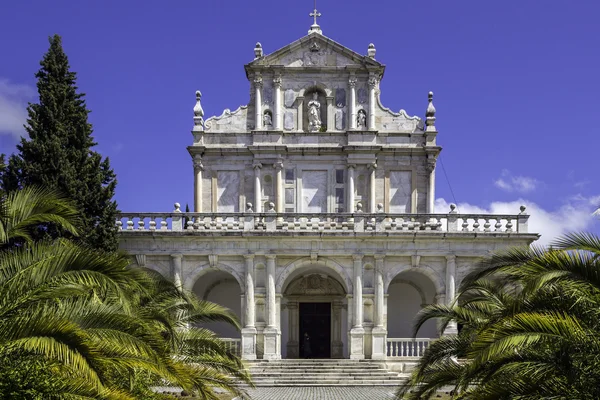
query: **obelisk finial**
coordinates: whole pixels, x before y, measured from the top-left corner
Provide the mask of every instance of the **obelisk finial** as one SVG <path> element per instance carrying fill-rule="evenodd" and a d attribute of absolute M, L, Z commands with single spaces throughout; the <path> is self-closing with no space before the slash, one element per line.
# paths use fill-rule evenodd
<path fill-rule="evenodd" d="M 316 2 L 316 0 L 314 2 L 314 8 L 313 12 L 308 15 L 314 18 L 314 22 L 309 31 L 309 34 L 315 32 L 321 34 L 322 34 L 322 31 L 320 27 L 317 22 L 317 18 L 322 16 L 320 15 L 323 15 L 317 11 Z"/>

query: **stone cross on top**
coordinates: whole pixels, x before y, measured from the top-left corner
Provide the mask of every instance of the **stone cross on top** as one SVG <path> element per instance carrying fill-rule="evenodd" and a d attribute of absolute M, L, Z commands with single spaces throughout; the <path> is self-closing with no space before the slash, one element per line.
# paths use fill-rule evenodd
<path fill-rule="evenodd" d="M 320 15 L 323 15 L 317 11 L 316 2 L 316 0 L 315 0 L 314 5 L 314 10 L 313 12 L 309 14 L 309 16 L 314 17 L 314 22 L 309 31 L 309 34 L 313 32 L 318 32 L 316 33 L 322 34 L 320 27 L 317 22 L 317 18 L 322 16 Z"/>

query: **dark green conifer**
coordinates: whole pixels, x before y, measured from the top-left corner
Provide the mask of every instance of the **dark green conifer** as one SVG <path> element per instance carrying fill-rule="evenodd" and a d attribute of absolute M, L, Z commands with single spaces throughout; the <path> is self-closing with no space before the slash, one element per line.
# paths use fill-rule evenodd
<path fill-rule="evenodd" d="M 108 160 L 92 149 L 96 144 L 92 136 L 92 126 L 88 122 L 88 112 L 83 93 L 79 93 L 76 84 L 76 74 L 70 70 L 68 59 L 63 50 L 60 36 L 55 35 L 49 39 L 50 47 L 40 63 L 41 67 L 36 74 L 39 103 L 29 103 L 26 129 L 30 138 L 23 138 L 17 146 L 18 152 L 10 156 L 2 178 L 3 190 L 17 190 L 25 186 L 36 185 L 56 189 L 73 199 L 80 211 L 83 225 L 80 240 L 84 243 L 98 249 L 112 251 L 117 249 L 117 242 L 115 224 L 117 205 L 113 199 L 116 183 L 116 178 Z M 44 236 L 58 237 L 64 234 L 51 225 L 40 226 L 39 235 Z"/>

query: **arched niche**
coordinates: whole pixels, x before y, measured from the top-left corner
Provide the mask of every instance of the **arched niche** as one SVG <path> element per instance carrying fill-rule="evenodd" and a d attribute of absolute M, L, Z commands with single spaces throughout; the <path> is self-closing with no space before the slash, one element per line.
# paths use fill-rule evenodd
<path fill-rule="evenodd" d="M 242 291 L 238 280 L 231 274 L 223 270 L 210 269 L 201 274 L 193 285 L 191 289 L 198 298 L 218 304 L 229 309 L 238 316 L 241 323 L 242 313 Z M 225 338 L 240 338 L 240 332 L 232 325 L 222 322 L 210 322 L 199 325 L 212 331 L 220 337 Z"/>
<path fill-rule="evenodd" d="M 328 119 L 327 95 L 325 90 L 318 86 L 314 86 L 305 90 L 304 94 L 303 117 L 303 130 L 306 132 L 324 132 L 328 130 L 327 123 Z M 314 107 L 313 103 L 318 105 L 318 114 L 320 123 L 318 127 L 311 126 L 311 114 Z"/>

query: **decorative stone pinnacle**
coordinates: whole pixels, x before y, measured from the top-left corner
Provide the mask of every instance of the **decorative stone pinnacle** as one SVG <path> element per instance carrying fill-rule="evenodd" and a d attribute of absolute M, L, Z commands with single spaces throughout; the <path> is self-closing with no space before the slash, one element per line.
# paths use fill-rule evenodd
<path fill-rule="evenodd" d="M 180 208 L 180 204 L 178 203 L 174 203 L 174 208 L 175 208 L 173 212 L 179 213 L 181 212 Z"/>
<path fill-rule="evenodd" d="M 254 49 L 255 59 L 257 59 L 263 57 L 263 51 L 262 46 L 260 42 L 257 42 L 255 47 Z"/>
<path fill-rule="evenodd" d="M 426 130 L 429 131 L 434 131 L 436 130 L 435 125 L 436 118 L 435 116 L 436 110 L 433 104 L 433 92 L 429 92 L 428 97 L 428 106 L 426 112 L 426 123 L 427 127 Z"/>
<path fill-rule="evenodd" d="M 453 203 L 451 203 L 450 206 L 450 213 L 457 213 L 456 208 L 457 206 Z"/>
<path fill-rule="evenodd" d="M 202 94 L 199 90 L 195 92 L 196 98 L 196 103 L 193 109 L 194 115 L 194 131 L 203 131 L 204 127 L 203 126 L 204 122 L 203 118 L 204 112 L 201 105 L 201 98 Z"/>
<path fill-rule="evenodd" d="M 525 205 L 521 205 L 520 208 L 521 214 L 526 214 L 526 207 Z"/>
<path fill-rule="evenodd" d="M 372 43 L 370 43 L 368 47 L 368 57 L 374 59 L 376 54 L 376 49 L 374 44 Z"/>

